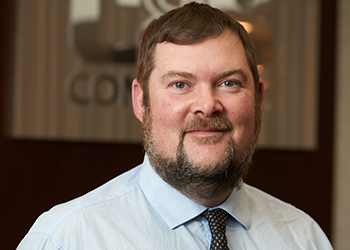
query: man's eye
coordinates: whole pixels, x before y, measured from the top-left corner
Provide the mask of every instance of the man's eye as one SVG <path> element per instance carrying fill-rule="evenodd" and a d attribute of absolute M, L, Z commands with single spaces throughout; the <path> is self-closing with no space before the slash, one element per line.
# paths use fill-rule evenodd
<path fill-rule="evenodd" d="M 235 81 L 224 81 L 222 84 L 222 86 L 228 87 L 232 87 L 238 85 L 239 85 L 239 83 Z"/>
<path fill-rule="evenodd" d="M 185 88 L 187 84 L 183 82 L 177 82 L 173 84 L 174 87 L 180 89 Z"/>

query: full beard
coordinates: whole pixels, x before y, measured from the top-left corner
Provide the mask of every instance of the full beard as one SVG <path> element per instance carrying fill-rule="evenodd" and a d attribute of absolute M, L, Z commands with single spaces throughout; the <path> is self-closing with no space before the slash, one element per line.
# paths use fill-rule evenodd
<path fill-rule="evenodd" d="M 252 157 L 256 149 L 257 136 L 258 132 L 256 131 L 249 148 L 240 152 L 236 147 L 232 136 L 233 130 L 233 126 L 228 120 L 218 117 L 211 118 L 209 121 L 199 118 L 184 126 L 179 134 L 180 139 L 177 147 L 176 158 L 165 157 L 160 154 L 154 141 L 152 133 L 151 109 L 147 109 L 144 116 L 143 131 L 143 136 L 144 146 L 151 164 L 158 175 L 167 183 L 188 197 L 199 199 L 209 199 L 228 192 L 236 187 L 240 187 L 247 174 L 252 161 Z M 224 130 L 230 131 L 230 137 L 224 157 L 222 161 L 210 164 L 206 163 L 200 164 L 196 164 L 190 160 L 183 143 L 186 131 L 200 127 Z M 198 143 L 215 143 L 217 138 L 214 137 L 198 141 Z"/>

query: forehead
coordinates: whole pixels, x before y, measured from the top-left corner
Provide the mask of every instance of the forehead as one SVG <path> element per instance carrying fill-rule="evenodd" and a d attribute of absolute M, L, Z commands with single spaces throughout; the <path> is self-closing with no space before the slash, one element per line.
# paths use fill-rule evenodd
<path fill-rule="evenodd" d="M 250 71 L 248 65 L 243 45 L 239 37 L 235 34 L 229 31 L 225 31 L 220 36 L 208 38 L 198 43 L 186 45 L 175 44 L 168 42 L 164 42 L 157 44 L 155 52 L 155 65 L 154 70 L 156 74 L 159 71 L 181 70 L 187 72 L 197 71 L 201 69 L 208 71 L 218 70 L 222 71 L 239 68 L 244 71 L 249 75 Z"/>

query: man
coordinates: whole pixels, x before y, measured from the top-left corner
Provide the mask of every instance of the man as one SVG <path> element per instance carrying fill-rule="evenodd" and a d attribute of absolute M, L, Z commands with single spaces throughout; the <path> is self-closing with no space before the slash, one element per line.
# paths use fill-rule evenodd
<path fill-rule="evenodd" d="M 251 43 L 246 32 L 241 25 L 222 12 L 203 4 L 191 3 L 165 14 L 150 24 L 140 39 L 137 77 L 132 84 L 133 111 L 142 124 L 144 145 L 146 153 L 144 163 L 82 197 L 54 208 L 40 216 L 17 249 L 216 249 L 333 249 L 318 225 L 307 215 L 292 206 L 285 203 L 243 183 L 254 153 L 259 132 L 264 93 L 263 83 L 258 76 Z"/>

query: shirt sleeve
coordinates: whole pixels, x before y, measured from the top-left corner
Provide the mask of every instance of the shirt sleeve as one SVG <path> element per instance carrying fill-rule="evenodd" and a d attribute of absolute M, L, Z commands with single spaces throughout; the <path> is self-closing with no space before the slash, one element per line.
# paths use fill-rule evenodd
<path fill-rule="evenodd" d="M 312 233 L 313 239 L 314 249 L 321 250 L 333 250 L 333 248 L 330 242 L 325 234 L 320 227 L 315 221 L 313 224 L 313 235 Z"/>
<path fill-rule="evenodd" d="M 62 250 L 63 248 L 58 247 L 54 245 L 49 235 L 42 233 L 38 233 L 32 232 L 34 233 L 28 233 L 23 239 L 20 243 L 17 248 L 17 250 L 58 250 L 58 249 Z"/>

